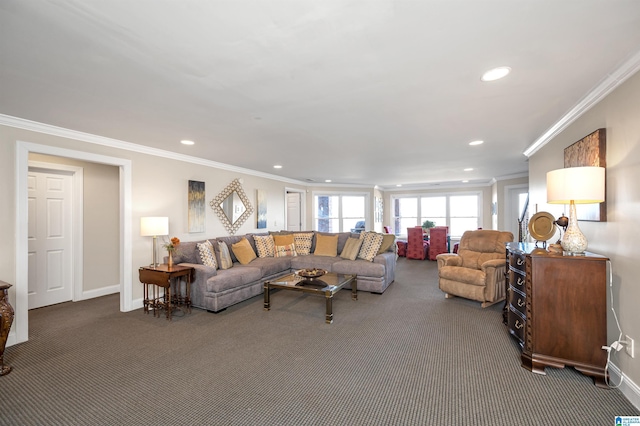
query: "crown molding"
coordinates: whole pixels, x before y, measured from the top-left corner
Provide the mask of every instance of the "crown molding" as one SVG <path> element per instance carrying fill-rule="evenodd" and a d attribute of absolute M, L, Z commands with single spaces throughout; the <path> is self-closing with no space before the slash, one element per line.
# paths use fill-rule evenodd
<path fill-rule="evenodd" d="M 525 156 L 530 157 L 554 138 L 582 115 L 599 102 L 630 77 L 640 70 L 640 50 L 631 56 L 623 64 L 607 76 L 566 114 L 529 146 L 524 152 Z"/>
<path fill-rule="evenodd" d="M 0 125 L 56 136 L 133 152 L 186 162 L 238 173 L 304 186 L 309 186 L 308 183 L 292 179 L 244 168 L 173 152 L 159 149 L 124 141 L 55 126 L 16 117 L 0 114 Z"/>

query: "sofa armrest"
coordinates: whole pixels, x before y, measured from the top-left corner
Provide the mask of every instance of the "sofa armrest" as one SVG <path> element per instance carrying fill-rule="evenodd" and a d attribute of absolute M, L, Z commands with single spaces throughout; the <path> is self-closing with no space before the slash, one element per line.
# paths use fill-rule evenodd
<path fill-rule="evenodd" d="M 436 258 L 438 269 L 445 266 L 462 266 L 462 260 L 458 254 L 448 253 L 437 254 Z"/>
<path fill-rule="evenodd" d="M 504 259 L 492 259 L 485 262 L 481 265 L 481 270 L 486 273 L 487 273 L 490 268 L 499 268 L 503 270 L 503 273 L 506 266 L 506 260 Z"/>
<path fill-rule="evenodd" d="M 194 275 L 191 282 L 193 286 L 205 286 L 208 279 L 213 276 L 217 275 L 217 269 L 201 264 L 185 263 L 181 263 L 178 265 L 184 266 L 188 266 L 194 268 Z"/>

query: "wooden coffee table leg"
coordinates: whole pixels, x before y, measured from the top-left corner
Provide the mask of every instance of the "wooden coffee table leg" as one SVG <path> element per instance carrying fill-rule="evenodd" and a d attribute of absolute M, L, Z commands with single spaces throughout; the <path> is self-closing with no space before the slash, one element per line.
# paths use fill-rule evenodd
<path fill-rule="evenodd" d="M 357 300 L 357 281 L 355 280 L 354 279 L 351 285 L 352 291 L 352 300 Z"/>
<path fill-rule="evenodd" d="M 333 322 L 332 303 L 332 299 L 333 295 L 331 293 L 327 293 L 329 294 L 326 294 L 326 323 L 330 324 Z"/>
<path fill-rule="evenodd" d="M 268 311 L 269 309 L 270 311 L 270 291 L 269 286 L 266 282 L 264 285 L 264 310 Z"/>

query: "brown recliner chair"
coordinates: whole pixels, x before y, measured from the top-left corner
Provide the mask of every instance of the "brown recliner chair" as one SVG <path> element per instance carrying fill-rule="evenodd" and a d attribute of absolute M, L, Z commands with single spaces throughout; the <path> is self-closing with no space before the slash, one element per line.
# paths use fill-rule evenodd
<path fill-rule="evenodd" d="M 481 302 L 484 308 L 505 299 L 505 280 L 506 260 L 505 256 L 506 248 L 505 243 L 513 241 L 513 233 L 491 230 L 475 230 L 465 232 L 460 240 L 458 254 L 441 254 L 437 256 L 439 279 L 439 288 L 446 293 L 446 297 L 458 296 Z"/>

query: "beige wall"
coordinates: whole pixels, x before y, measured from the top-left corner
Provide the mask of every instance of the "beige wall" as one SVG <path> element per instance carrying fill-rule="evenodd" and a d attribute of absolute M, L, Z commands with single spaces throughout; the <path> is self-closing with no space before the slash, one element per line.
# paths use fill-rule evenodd
<path fill-rule="evenodd" d="M 589 251 L 607 256 L 611 260 L 613 307 L 617 313 L 623 333 L 634 338 L 638 349 L 640 341 L 640 286 L 638 279 L 636 246 L 640 240 L 640 113 L 640 74 L 636 74 L 581 117 L 531 157 L 529 161 L 530 189 L 531 202 L 538 205 L 540 211 L 547 211 L 558 217 L 565 207 L 546 204 L 546 172 L 563 167 L 563 152 L 566 147 L 599 128 L 606 128 L 607 149 L 607 222 L 579 222 L 579 226 L 589 241 Z M 640 351 L 636 349 L 636 357 L 632 359 L 622 352 L 613 356 L 613 361 L 636 385 L 640 385 Z M 608 343 L 615 341 L 619 334 L 613 315 L 609 309 L 608 322 Z"/>

